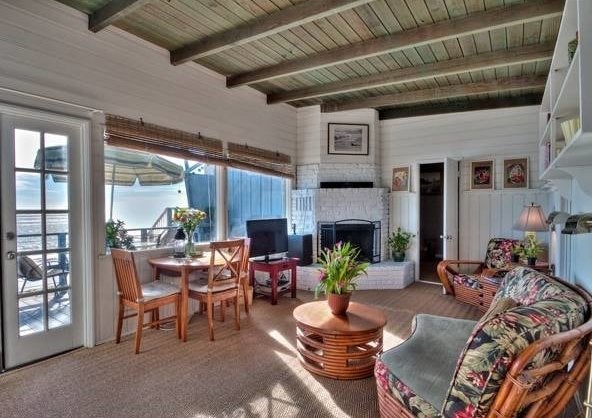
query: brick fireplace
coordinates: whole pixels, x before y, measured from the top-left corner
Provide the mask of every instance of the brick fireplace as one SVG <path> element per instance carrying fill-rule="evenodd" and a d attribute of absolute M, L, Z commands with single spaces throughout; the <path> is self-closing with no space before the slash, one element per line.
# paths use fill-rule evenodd
<path fill-rule="evenodd" d="M 388 188 L 378 188 L 380 172 L 377 166 L 373 164 L 344 164 L 332 163 L 328 164 L 310 164 L 297 167 L 297 189 L 292 191 L 291 214 L 291 222 L 296 225 L 296 233 L 301 234 L 313 234 L 313 260 L 317 258 L 317 247 L 322 248 L 319 225 L 327 225 L 346 220 L 362 220 L 358 222 L 341 222 L 340 232 L 353 228 L 346 226 L 351 223 L 366 224 L 358 230 L 363 234 L 368 233 L 368 225 L 380 225 L 376 237 L 372 236 L 376 242 L 373 246 L 378 252 L 373 254 L 371 249 L 366 254 L 369 261 L 376 262 L 387 259 L 386 240 L 388 233 Z M 339 187 L 342 185 L 350 187 Z"/>

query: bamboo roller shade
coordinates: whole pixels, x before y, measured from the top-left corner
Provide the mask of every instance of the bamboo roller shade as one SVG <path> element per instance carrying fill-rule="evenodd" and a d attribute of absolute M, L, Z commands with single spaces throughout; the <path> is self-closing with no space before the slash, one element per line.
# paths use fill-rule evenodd
<path fill-rule="evenodd" d="M 285 154 L 266 150 L 242 144 L 228 142 L 228 150 L 225 155 L 222 140 L 206 137 L 201 135 L 164 127 L 114 115 L 107 114 L 106 119 L 105 141 L 110 145 L 165 155 L 212 164 L 222 165 L 290 178 L 294 176 L 290 156 Z"/>

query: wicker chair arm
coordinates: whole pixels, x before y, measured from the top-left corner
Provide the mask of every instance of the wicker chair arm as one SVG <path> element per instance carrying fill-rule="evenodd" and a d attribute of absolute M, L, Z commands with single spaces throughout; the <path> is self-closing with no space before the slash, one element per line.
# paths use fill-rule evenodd
<path fill-rule="evenodd" d="M 454 295 L 454 290 L 452 284 L 450 280 L 451 276 L 458 274 L 458 270 L 455 269 L 451 266 L 470 265 L 478 265 L 474 273 L 479 273 L 483 269 L 484 265 L 483 261 L 465 260 L 443 260 L 438 264 L 437 268 L 437 272 L 438 276 L 444 287 L 445 293 L 448 294 Z"/>

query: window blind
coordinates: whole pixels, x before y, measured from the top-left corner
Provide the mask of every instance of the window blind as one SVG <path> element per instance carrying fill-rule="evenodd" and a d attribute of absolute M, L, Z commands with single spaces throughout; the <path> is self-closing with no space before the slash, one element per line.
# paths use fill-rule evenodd
<path fill-rule="evenodd" d="M 289 155 L 262 149 L 246 145 L 229 142 L 227 155 L 228 159 L 228 165 L 232 167 L 237 168 L 260 172 L 266 174 L 290 178 L 294 178 L 294 169 Z"/>
<path fill-rule="evenodd" d="M 205 137 L 201 135 L 164 127 L 118 116 L 107 114 L 106 118 L 105 139 L 106 143 L 113 146 L 122 147 L 159 154 L 211 164 L 226 165 L 227 161 L 224 155 L 223 145 L 221 140 Z"/>

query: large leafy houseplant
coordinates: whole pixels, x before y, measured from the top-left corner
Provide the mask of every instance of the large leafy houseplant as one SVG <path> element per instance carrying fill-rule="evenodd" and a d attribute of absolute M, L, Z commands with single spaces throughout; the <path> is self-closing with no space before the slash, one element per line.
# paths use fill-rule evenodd
<path fill-rule="evenodd" d="M 130 250 L 134 250 L 133 237 L 130 235 L 125 227 L 124 221 L 120 220 L 109 220 L 106 224 L 106 246 L 109 248 L 122 248 Z"/>
<path fill-rule="evenodd" d="M 538 254 L 542 252 L 542 248 L 534 235 L 528 235 L 525 240 L 524 246 L 522 252 L 527 259 L 528 265 L 535 266 Z"/>
<path fill-rule="evenodd" d="M 409 247 L 412 239 L 416 235 L 409 232 L 403 231 L 401 227 L 398 227 L 396 231 L 390 234 L 387 241 L 388 245 L 391 249 L 394 262 L 395 261 L 404 261 L 405 257 L 405 253 Z"/>
<path fill-rule="evenodd" d="M 321 275 L 319 284 L 315 288 L 315 298 L 322 291 L 327 295 L 329 306 L 334 314 L 344 314 L 349 304 L 349 299 L 352 290 L 356 289 L 356 279 L 362 275 L 365 275 L 369 264 L 365 262 L 358 262 L 360 251 L 349 242 L 339 242 L 331 249 L 326 249 L 321 252 L 318 261 L 321 266 Z"/>

